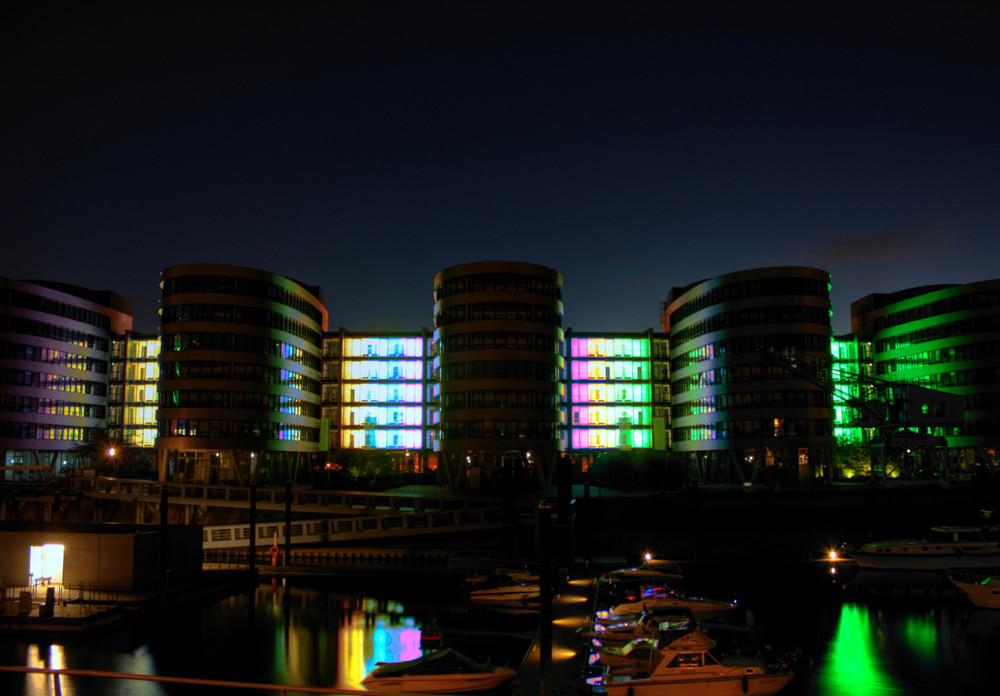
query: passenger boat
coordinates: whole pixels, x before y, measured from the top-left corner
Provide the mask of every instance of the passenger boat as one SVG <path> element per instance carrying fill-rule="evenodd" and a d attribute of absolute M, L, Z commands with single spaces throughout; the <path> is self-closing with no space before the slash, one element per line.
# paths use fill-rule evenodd
<path fill-rule="evenodd" d="M 934 526 L 926 538 L 911 538 L 870 542 L 863 544 L 860 548 L 848 549 L 848 555 L 862 568 L 905 570 L 935 570 L 946 571 L 953 568 L 1000 567 L 1000 542 L 996 539 L 988 539 L 986 534 L 992 527 L 969 525 Z"/>
<path fill-rule="evenodd" d="M 384 692 L 457 693 L 475 692 L 492 690 L 512 680 L 517 675 L 514 669 L 476 662 L 449 647 L 432 652 L 414 660 L 399 662 L 377 662 L 375 668 L 360 682 L 367 690 Z"/>
<path fill-rule="evenodd" d="M 665 645 L 653 652 L 648 663 L 635 666 L 606 665 L 601 681 L 604 692 L 609 696 L 643 696 L 736 695 L 765 696 L 776 693 L 786 686 L 798 672 L 811 666 L 808 659 L 798 654 L 780 655 L 739 655 L 717 656 L 712 652 L 716 642 L 695 624 Z"/>
<path fill-rule="evenodd" d="M 1000 609 L 1000 568 L 995 569 L 979 569 L 957 570 L 948 573 L 948 580 L 965 595 L 976 607 L 991 609 Z"/>

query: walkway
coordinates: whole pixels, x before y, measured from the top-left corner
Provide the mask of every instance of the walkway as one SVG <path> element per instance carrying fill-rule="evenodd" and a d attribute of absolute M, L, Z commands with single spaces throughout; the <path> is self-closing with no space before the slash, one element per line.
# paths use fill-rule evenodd
<path fill-rule="evenodd" d="M 546 675 L 542 673 L 541 635 L 536 635 L 522 665 L 515 683 L 514 696 L 540 696 L 576 694 L 582 692 L 587 671 L 590 649 L 588 639 L 582 636 L 582 630 L 594 615 L 597 581 L 594 577 L 574 577 L 554 596 L 552 604 L 552 634 L 550 667 Z"/>

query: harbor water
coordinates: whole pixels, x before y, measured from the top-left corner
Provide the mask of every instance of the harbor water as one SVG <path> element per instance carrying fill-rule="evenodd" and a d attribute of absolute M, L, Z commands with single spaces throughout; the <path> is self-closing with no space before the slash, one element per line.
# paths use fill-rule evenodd
<path fill-rule="evenodd" d="M 537 613 L 479 609 L 464 602 L 452 587 L 408 582 L 404 571 L 393 582 L 367 583 L 364 579 L 320 578 L 262 581 L 254 590 L 129 621 L 84 636 L 0 635 L 0 665 L 59 668 L 262 684 L 301 685 L 351 690 L 362 689 L 361 680 L 379 661 L 409 660 L 438 645 L 448 645 L 475 659 L 518 667 L 537 629 Z M 823 561 L 804 561 L 767 564 L 703 563 L 683 565 L 689 589 L 710 597 L 739 599 L 739 616 L 774 648 L 799 648 L 813 659 L 813 670 L 797 676 L 781 694 L 818 696 L 864 695 L 993 694 L 996 688 L 996 656 L 1000 654 L 1000 611 L 976 609 L 938 574 L 868 574 L 840 566 L 836 575 Z M 90 676 L 0 673 L 0 695 L 9 696 L 174 695 L 280 693 Z"/>

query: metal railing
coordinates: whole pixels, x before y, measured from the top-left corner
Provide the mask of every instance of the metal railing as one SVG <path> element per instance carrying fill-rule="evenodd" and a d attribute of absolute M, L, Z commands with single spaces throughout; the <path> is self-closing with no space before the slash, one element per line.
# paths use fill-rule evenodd
<path fill-rule="evenodd" d="M 503 526 L 503 513 L 501 507 L 484 507 L 436 511 L 432 512 L 383 514 L 341 518 L 298 519 L 291 522 L 290 540 L 291 544 L 309 544 L 350 542 L 422 535 L 498 529 Z M 203 550 L 231 548 L 249 546 L 251 533 L 249 523 L 203 526 Z M 255 525 L 256 545 L 286 544 L 286 523 L 282 521 L 269 521 Z"/>
<path fill-rule="evenodd" d="M 289 685 L 231 681 L 112 672 L 96 670 L 42 668 L 0 665 L 0 671 L 26 674 L 26 679 L 33 675 L 52 678 L 56 683 L 55 693 L 63 693 L 59 681 L 61 677 L 66 676 L 153 682 L 215 687 L 227 689 L 239 689 L 272 692 L 277 692 L 282 695 L 303 693 L 314 694 L 371 695 L 367 691 L 328 687 L 318 687 L 302 685 Z"/>

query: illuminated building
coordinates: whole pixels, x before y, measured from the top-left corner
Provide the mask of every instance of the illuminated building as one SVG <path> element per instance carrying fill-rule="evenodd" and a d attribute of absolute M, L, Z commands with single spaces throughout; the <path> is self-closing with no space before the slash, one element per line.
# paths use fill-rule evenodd
<path fill-rule="evenodd" d="M 822 372 L 829 369 L 831 353 L 830 274 L 817 269 L 801 267 L 774 267 L 735 272 L 671 290 L 664 305 L 663 329 L 670 339 L 673 448 L 698 481 L 725 483 L 800 483 L 829 475 L 833 412 L 828 388 L 822 382 Z"/>
<path fill-rule="evenodd" d="M 426 455 L 434 449 L 434 432 L 430 379 L 430 332 L 388 334 L 354 333 L 341 328 L 338 334 L 328 333 L 323 338 L 323 381 L 322 418 L 329 423 L 330 450 L 342 449 L 389 450 L 401 455 L 397 460 L 402 471 L 422 471 L 426 465 Z"/>
<path fill-rule="evenodd" d="M 111 336 L 129 331 L 132 325 L 132 301 L 111 292 L 90 290 L 59 283 L 0 279 L 0 435 L 5 481 L 63 474 L 65 469 L 88 465 L 73 450 L 75 446 L 102 434 L 107 423 L 107 401 Z"/>
<path fill-rule="evenodd" d="M 160 342 L 159 336 L 129 332 L 123 336 L 115 337 L 112 342 L 110 392 L 109 397 L 108 434 L 112 440 L 125 442 L 142 449 L 152 449 L 156 446 Z"/>
<path fill-rule="evenodd" d="M 255 479 L 277 481 L 309 479 L 323 458 L 326 436 L 321 427 L 321 348 L 328 317 L 318 289 L 263 270 L 215 264 L 192 264 L 169 267 L 162 272 L 161 339 L 157 453 L 160 481 L 246 484 Z"/>
<path fill-rule="evenodd" d="M 646 449 L 665 451 L 669 445 L 669 345 L 666 336 L 648 331 L 643 333 L 585 334 L 568 330 L 566 334 L 567 352 L 567 449 L 575 454 L 610 449 Z"/>
<path fill-rule="evenodd" d="M 534 264 L 500 261 L 472 263 L 451 267 L 438 273 L 434 282 L 434 306 L 433 370 L 440 387 L 440 431 L 439 449 L 453 486 L 468 480 L 472 487 L 497 485 L 505 460 L 515 459 L 538 484 L 548 485 L 562 449 L 565 358 L 563 329 L 562 276 L 555 270 Z"/>
<path fill-rule="evenodd" d="M 890 294 L 871 294 L 851 304 L 852 328 L 860 337 L 873 345 L 874 378 L 896 385 L 905 385 L 962 397 L 955 414 L 948 403 L 925 391 L 907 393 L 907 389 L 894 387 L 889 412 L 890 419 L 917 432 L 946 439 L 952 466 L 966 471 L 977 462 L 996 463 L 996 454 L 1000 441 L 1000 280 L 989 280 L 976 283 L 917 287 Z"/>
<path fill-rule="evenodd" d="M 872 383 L 873 364 L 871 343 L 860 339 L 857 334 L 850 334 L 834 337 L 831 343 L 831 374 L 834 417 L 833 426 L 834 435 L 840 442 L 867 444 L 872 438 L 872 424 L 866 422 L 863 413 L 855 406 L 859 402 L 868 402 L 874 398 Z"/>

